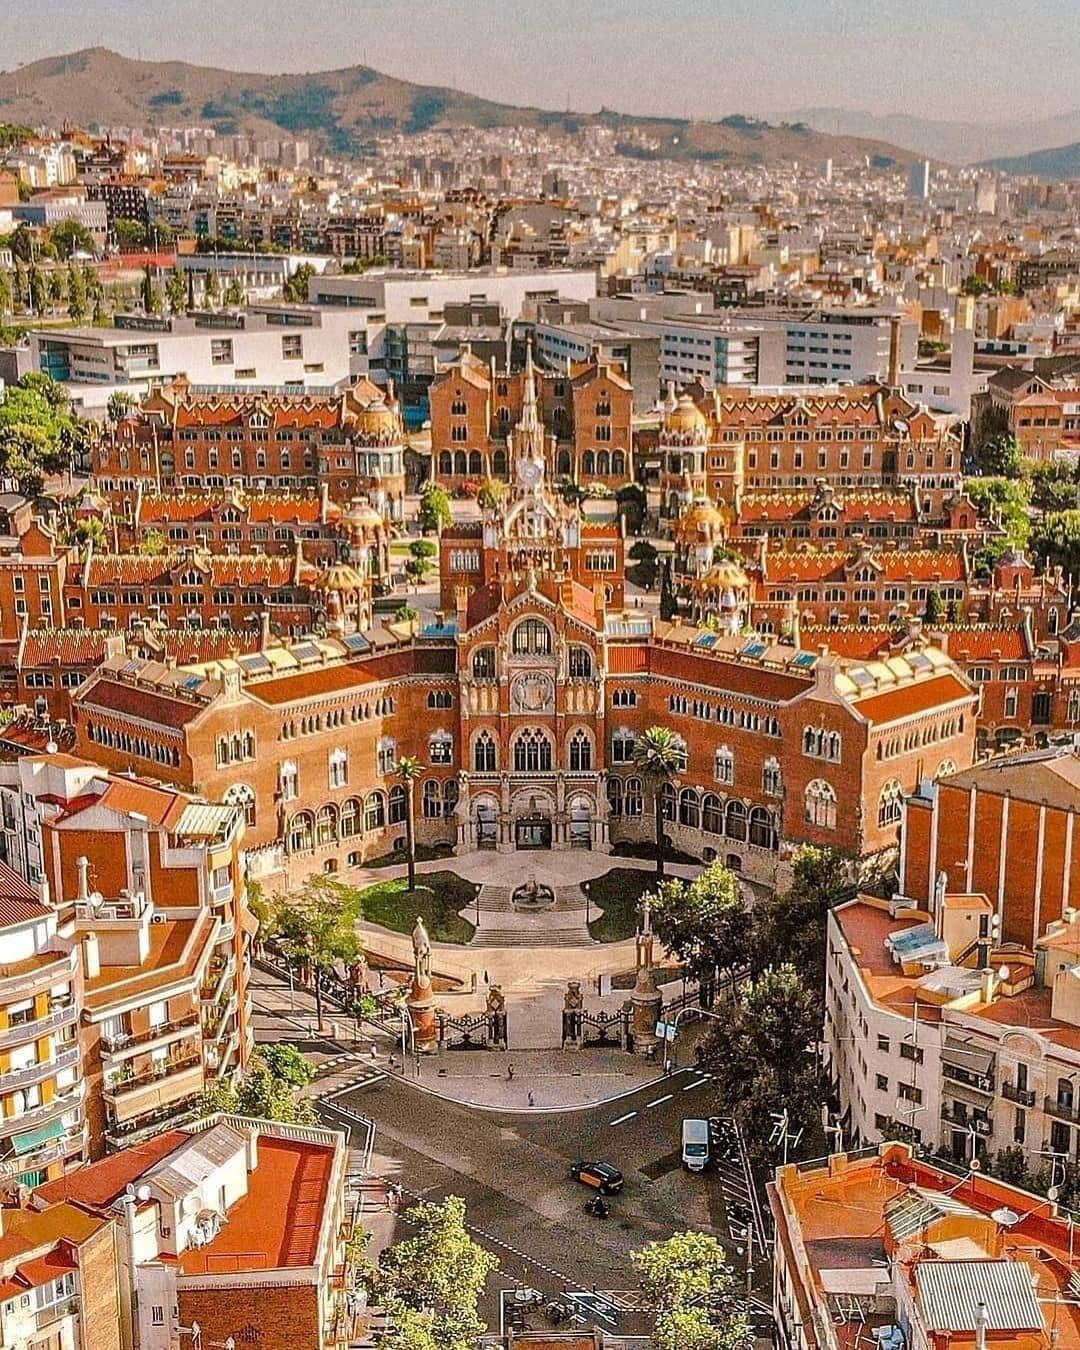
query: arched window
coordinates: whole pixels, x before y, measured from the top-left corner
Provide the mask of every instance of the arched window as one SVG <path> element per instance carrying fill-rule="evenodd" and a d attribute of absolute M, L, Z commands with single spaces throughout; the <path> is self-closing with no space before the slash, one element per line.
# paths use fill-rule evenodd
<path fill-rule="evenodd" d="M 552 632 L 539 618 L 531 617 L 520 622 L 514 631 L 512 642 L 512 651 L 518 655 L 550 655 L 552 651 Z"/>
<path fill-rule="evenodd" d="M 451 476 L 453 471 L 453 460 L 451 452 L 447 450 L 444 450 L 439 452 L 438 463 L 438 469 L 440 476 Z"/>
<path fill-rule="evenodd" d="M 422 799 L 423 815 L 425 819 L 437 819 L 441 814 L 441 799 L 440 784 L 436 779 L 426 780 L 423 786 Z"/>
<path fill-rule="evenodd" d="M 707 832 L 717 834 L 723 834 L 723 807 L 719 797 L 711 793 L 705 795 L 702 804 L 702 827 Z"/>
<path fill-rule="evenodd" d="M 508 464 L 506 451 L 502 449 L 496 449 L 493 453 L 492 462 L 493 473 L 496 475 L 505 476 L 507 472 L 507 464 Z"/>
<path fill-rule="evenodd" d="M 590 771 L 592 767 L 592 744 L 587 734 L 583 729 L 579 729 L 569 740 L 568 749 L 568 768 L 572 771 L 583 772 Z"/>
<path fill-rule="evenodd" d="M 384 828 L 386 821 L 386 801 L 383 792 L 375 791 L 368 795 L 365 801 L 364 814 L 364 828 L 366 832 Z"/>
<path fill-rule="evenodd" d="M 727 785 L 734 784 L 734 754 L 725 744 L 716 750 L 714 758 L 714 776 L 717 782 Z"/>
<path fill-rule="evenodd" d="M 623 452 L 619 450 L 614 450 L 611 456 L 611 472 L 613 476 L 622 476 L 626 473 L 625 460 L 625 456 Z"/>
<path fill-rule="evenodd" d="M 459 397 L 454 399 L 451 406 L 451 414 L 454 416 L 467 416 L 468 408 L 465 400 Z"/>
<path fill-rule="evenodd" d="M 230 786 L 223 795 L 223 801 L 229 805 L 235 805 L 242 808 L 246 826 L 253 827 L 256 823 L 256 796 L 253 789 L 249 785 L 240 783 Z"/>
<path fill-rule="evenodd" d="M 346 785 L 348 780 L 348 753 L 342 748 L 336 748 L 329 754 L 329 787 L 333 789 L 340 788 Z"/>
<path fill-rule="evenodd" d="M 399 824 L 405 822 L 407 813 L 407 796 L 406 789 L 400 784 L 391 789 L 389 796 L 389 802 L 388 819 L 390 824 Z M 344 823 L 344 808 L 343 810 L 343 825 Z"/>
<path fill-rule="evenodd" d="M 514 746 L 514 768 L 516 772 L 550 772 L 552 767 L 552 749 L 550 740 L 543 731 L 535 729 L 526 729 L 519 734 Z"/>
<path fill-rule="evenodd" d="M 957 772 L 957 767 L 956 762 L 952 759 L 945 759 L 939 765 L 936 772 L 935 777 L 939 779 L 948 776 Z"/>
<path fill-rule="evenodd" d="M 316 843 L 322 845 L 334 842 L 337 837 L 337 809 L 331 804 L 325 804 L 319 809 L 316 819 Z"/>
<path fill-rule="evenodd" d="M 560 476 L 569 476 L 571 472 L 571 456 L 568 450 L 563 449 L 558 452 L 556 460 L 556 473 Z"/>
<path fill-rule="evenodd" d="M 577 645 L 573 645 L 569 648 L 568 659 L 569 678 L 579 678 L 588 679 L 592 678 L 593 670 L 592 655 L 588 648 Z"/>
<path fill-rule="evenodd" d="M 781 768 L 779 763 L 773 756 L 764 762 L 762 773 L 762 789 L 769 796 L 783 796 L 783 781 Z"/>
<path fill-rule="evenodd" d="M 339 832 L 341 839 L 354 836 L 360 832 L 361 818 L 361 805 L 359 799 L 354 797 L 348 799 L 342 804 L 339 823 Z M 400 787 L 397 791 L 403 791 Z"/>
<path fill-rule="evenodd" d="M 835 792 L 825 780 L 815 779 L 808 784 L 805 793 L 805 816 L 807 824 L 824 829 L 835 829 L 837 800 Z"/>
<path fill-rule="evenodd" d="M 594 451 L 590 449 L 585 451 L 582 457 L 582 470 L 584 474 L 591 475 L 595 473 L 595 455 Z"/>
<path fill-rule="evenodd" d="M 447 818 L 451 818 L 454 814 L 459 800 L 460 792 L 459 785 L 456 779 L 450 778 L 445 781 L 443 787 L 443 815 Z"/>
<path fill-rule="evenodd" d="M 641 779 L 637 777 L 630 777 L 625 781 L 624 804 L 624 812 L 627 817 L 641 817 L 643 813 L 643 792 Z"/>
<path fill-rule="evenodd" d="M 475 679 L 494 679 L 496 672 L 496 650 L 494 646 L 483 646 L 474 651 L 472 661 L 472 674 Z"/>
<path fill-rule="evenodd" d="M 476 738 L 474 745 L 474 772 L 495 772 L 497 768 L 497 753 L 495 741 L 489 731 L 484 730 Z"/>
<path fill-rule="evenodd" d="M 751 845 L 775 851 L 777 847 L 777 837 L 773 819 L 769 811 L 763 807 L 755 807 L 750 810 L 749 823 L 749 841 Z"/>
<path fill-rule="evenodd" d="M 679 824 L 692 828 L 698 828 L 700 821 L 700 809 L 697 794 L 693 788 L 683 788 L 679 795 L 678 816 Z"/>
<path fill-rule="evenodd" d="M 879 798 L 878 825 L 882 828 L 899 823 L 902 817 L 903 790 L 898 780 L 891 780 L 883 786 Z"/>
<path fill-rule="evenodd" d="M 620 779 L 611 776 L 607 783 L 607 795 L 610 818 L 620 818 L 623 813 L 623 785 Z"/>
<path fill-rule="evenodd" d="M 480 451 L 474 450 L 469 452 L 469 471 L 471 474 L 478 475 L 482 473 L 482 457 Z"/>
<path fill-rule="evenodd" d="M 747 813 L 744 802 L 733 799 L 727 802 L 725 816 L 725 832 L 729 838 L 740 841 L 745 841 L 747 836 Z"/>
<path fill-rule="evenodd" d="M 289 830 L 289 846 L 290 852 L 299 852 L 311 850 L 314 844 L 314 827 L 313 818 L 310 812 L 301 812 L 292 818 Z"/>
<path fill-rule="evenodd" d="M 663 820 L 674 822 L 677 818 L 677 801 L 675 788 L 671 783 L 663 782 L 660 788 Z"/>

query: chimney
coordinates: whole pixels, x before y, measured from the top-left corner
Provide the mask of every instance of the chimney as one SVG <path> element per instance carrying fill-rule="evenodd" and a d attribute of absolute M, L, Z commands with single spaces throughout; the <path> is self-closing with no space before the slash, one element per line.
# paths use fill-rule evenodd
<path fill-rule="evenodd" d="M 76 860 L 76 865 L 78 880 L 76 901 L 82 903 L 88 902 L 90 896 L 88 882 L 88 876 L 89 862 L 87 856 L 79 856 Z"/>
<path fill-rule="evenodd" d="M 89 932 L 84 935 L 82 940 L 83 952 L 83 969 L 84 979 L 91 980 L 100 976 L 101 968 L 97 933 Z"/>
<path fill-rule="evenodd" d="M 902 319 L 900 315 L 893 315 L 890 320 L 889 358 L 888 367 L 888 387 L 895 390 L 899 388 L 900 351 L 900 339 Z"/>
<path fill-rule="evenodd" d="M 988 1309 L 984 1301 L 980 1301 L 976 1309 L 975 1324 L 975 1340 L 976 1350 L 987 1350 L 987 1333 L 989 1325 Z"/>
<path fill-rule="evenodd" d="M 270 623 L 271 617 L 268 609 L 263 609 L 260 613 L 260 642 L 259 647 L 260 651 L 265 651 L 270 645 Z"/>
<path fill-rule="evenodd" d="M 459 633 L 463 633 L 466 627 L 469 592 L 467 586 L 458 586 L 455 590 L 455 605 L 457 617 L 457 624 Z"/>

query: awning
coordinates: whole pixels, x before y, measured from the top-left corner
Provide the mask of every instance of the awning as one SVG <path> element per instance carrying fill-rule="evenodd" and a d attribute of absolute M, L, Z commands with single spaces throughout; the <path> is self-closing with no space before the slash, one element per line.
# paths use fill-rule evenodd
<path fill-rule="evenodd" d="M 58 1118 L 36 1129 L 20 1135 L 13 1136 L 12 1142 L 15 1153 L 19 1155 L 29 1153 L 58 1138 L 66 1132 L 62 1117 Z"/>
<path fill-rule="evenodd" d="M 982 1048 L 953 1038 L 947 1038 L 941 1052 L 942 1063 L 964 1070 L 973 1077 L 992 1077 L 994 1069 L 995 1059 L 993 1053 Z"/>

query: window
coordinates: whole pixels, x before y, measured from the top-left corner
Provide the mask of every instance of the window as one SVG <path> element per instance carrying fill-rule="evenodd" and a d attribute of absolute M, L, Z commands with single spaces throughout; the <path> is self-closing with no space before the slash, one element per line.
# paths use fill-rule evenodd
<path fill-rule="evenodd" d="M 152 1305 L 152 1325 L 160 1327 L 164 1325 L 164 1307 L 161 1305 Z"/>
<path fill-rule="evenodd" d="M 538 618 L 527 618 L 518 625 L 513 634 L 512 649 L 515 655 L 551 656 L 552 651 L 552 631 Z"/>
<path fill-rule="evenodd" d="M 877 1048 L 879 1052 L 888 1054 L 890 1051 L 890 1040 L 888 1036 L 879 1034 L 877 1037 Z"/>
<path fill-rule="evenodd" d="M 803 733 L 803 753 L 808 756 L 838 762 L 841 757 L 841 738 L 839 733 L 818 728 L 806 727 Z"/>
<path fill-rule="evenodd" d="M 716 782 L 731 786 L 734 782 L 734 756 L 731 750 L 725 745 L 716 750 L 714 758 L 714 775 Z"/>
<path fill-rule="evenodd" d="M 922 1100 L 922 1090 L 911 1084 L 900 1082 L 897 1085 L 897 1092 L 900 1099 L 916 1104 L 921 1104 Z"/>
<path fill-rule="evenodd" d="M 923 1049 L 909 1042 L 905 1041 L 900 1043 L 900 1057 L 917 1063 L 923 1063 Z"/>
<path fill-rule="evenodd" d="M 433 691 L 428 694 L 427 705 L 429 709 L 443 710 L 451 708 L 453 703 L 453 699 L 452 694 L 448 691 Z"/>
<path fill-rule="evenodd" d="M 568 767 L 570 771 L 583 772 L 590 771 L 592 767 L 592 744 L 585 730 L 579 729 L 570 739 L 568 745 Z"/>
<path fill-rule="evenodd" d="M 611 702 L 613 707 L 637 707 L 637 691 L 632 689 L 617 689 L 612 692 Z"/>
<path fill-rule="evenodd" d="M 527 729 L 520 733 L 514 745 L 514 768 L 516 772 L 550 772 L 552 765 L 551 742 L 542 730 Z"/>
<path fill-rule="evenodd" d="M 805 818 L 807 824 L 824 829 L 835 829 L 837 801 L 835 792 L 827 782 L 816 778 L 808 784 L 805 793 Z"/>
<path fill-rule="evenodd" d="M 903 809 L 903 791 L 899 782 L 891 779 L 882 789 L 879 798 L 879 809 L 878 818 L 879 828 L 884 828 L 899 823 L 902 817 Z"/>
<path fill-rule="evenodd" d="M 365 801 L 364 812 L 364 831 L 371 831 L 383 828 L 386 823 L 385 798 L 382 792 L 372 792 Z"/>
<path fill-rule="evenodd" d="M 484 730 L 477 737 L 474 743 L 474 751 L 473 758 L 475 772 L 495 772 L 497 768 L 497 754 L 495 741 L 489 731 Z"/>
<path fill-rule="evenodd" d="M 281 796 L 284 801 L 296 800 L 299 796 L 298 775 L 298 767 L 295 761 L 284 761 L 281 766 L 279 772 L 279 789 Z"/>
<path fill-rule="evenodd" d="M 485 646 L 477 649 L 473 654 L 472 663 L 472 673 L 474 679 L 494 679 L 496 671 L 496 650 L 494 646 Z"/>
<path fill-rule="evenodd" d="M 402 823 L 406 820 L 407 808 L 407 792 L 403 786 L 398 785 L 391 789 L 389 796 L 389 823 L 394 824 Z"/>
<path fill-rule="evenodd" d="M 643 813 L 643 791 L 641 778 L 631 777 L 626 780 L 624 791 L 624 814 L 628 817 L 641 817 Z"/>
<path fill-rule="evenodd" d="M 616 819 L 621 817 L 623 813 L 623 785 L 620 779 L 611 776 L 607 783 L 607 795 L 610 817 Z"/>
<path fill-rule="evenodd" d="M 332 751 L 329 757 L 329 788 L 334 789 L 346 786 L 348 781 L 348 755 L 345 750 L 340 748 Z"/>
<path fill-rule="evenodd" d="M 229 365 L 233 363 L 233 343 L 231 339 L 212 339 L 211 344 L 211 359 L 213 365 Z"/>
<path fill-rule="evenodd" d="M 282 357 L 287 360 L 298 359 L 303 360 L 303 342 L 302 335 L 296 334 L 284 334 L 281 339 L 282 347 Z"/>
<path fill-rule="evenodd" d="M 431 736 L 428 743 L 429 762 L 433 765 L 450 765 L 453 761 L 453 738 L 449 733 L 439 732 Z"/>
<path fill-rule="evenodd" d="M 768 795 L 779 797 L 783 796 L 783 782 L 780 764 L 775 758 L 771 757 L 764 762 L 762 773 L 762 789 Z"/>
<path fill-rule="evenodd" d="M 591 679 L 593 672 L 592 654 L 587 648 L 579 646 L 571 646 L 569 650 L 569 678 Z"/>
<path fill-rule="evenodd" d="M 423 786 L 422 801 L 422 812 L 425 819 L 438 819 L 441 814 L 441 807 L 440 786 L 437 780 L 426 780 Z"/>
<path fill-rule="evenodd" d="M 680 824 L 692 828 L 700 828 L 700 807 L 696 791 L 691 788 L 683 788 L 679 795 L 678 810 L 678 819 Z"/>
<path fill-rule="evenodd" d="M 875 1086 L 878 1091 L 888 1091 L 889 1085 L 889 1080 L 887 1076 L 882 1074 L 875 1074 Z"/>
<path fill-rule="evenodd" d="M 382 775 L 393 773 L 397 763 L 396 742 L 392 740 L 383 740 L 378 743 L 377 750 L 377 772 Z"/>
<path fill-rule="evenodd" d="M 633 759 L 634 744 L 636 739 L 633 733 L 627 730 L 621 729 L 614 733 L 612 740 L 612 763 L 630 763 Z"/>

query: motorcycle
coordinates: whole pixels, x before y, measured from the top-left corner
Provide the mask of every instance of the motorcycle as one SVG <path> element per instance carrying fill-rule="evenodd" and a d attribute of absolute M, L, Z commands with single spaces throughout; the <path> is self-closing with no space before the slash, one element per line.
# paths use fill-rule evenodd
<path fill-rule="evenodd" d="M 605 1219 L 609 1217 L 610 1213 L 610 1207 L 601 1195 L 597 1195 L 586 1204 L 585 1208 L 585 1212 L 595 1217 Z"/>

